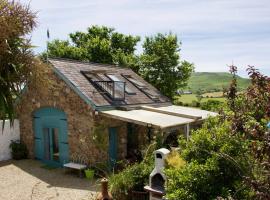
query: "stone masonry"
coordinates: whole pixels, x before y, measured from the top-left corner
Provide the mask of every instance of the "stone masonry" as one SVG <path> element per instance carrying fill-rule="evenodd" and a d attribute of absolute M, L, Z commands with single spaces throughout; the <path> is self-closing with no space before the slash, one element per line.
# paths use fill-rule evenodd
<path fill-rule="evenodd" d="M 67 116 L 68 130 L 68 138 L 70 159 L 79 160 L 86 163 L 91 164 L 98 162 L 105 162 L 108 158 L 108 127 L 118 127 L 118 159 L 123 159 L 126 155 L 126 146 L 127 142 L 126 129 L 126 123 L 121 121 L 107 118 L 103 118 L 97 114 L 95 116 L 95 111 L 74 92 L 69 86 L 50 70 L 49 69 L 48 76 L 50 80 L 50 87 L 45 87 L 38 91 L 34 85 L 29 84 L 27 89 L 22 96 L 17 107 L 17 113 L 20 123 L 21 140 L 27 145 L 30 157 L 34 159 L 34 141 L 33 118 L 33 113 L 40 108 L 45 107 L 51 107 L 59 109 L 65 112 Z M 104 143 L 103 148 L 93 139 L 95 127 L 101 125 L 104 127 L 104 132 L 99 133 Z"/>

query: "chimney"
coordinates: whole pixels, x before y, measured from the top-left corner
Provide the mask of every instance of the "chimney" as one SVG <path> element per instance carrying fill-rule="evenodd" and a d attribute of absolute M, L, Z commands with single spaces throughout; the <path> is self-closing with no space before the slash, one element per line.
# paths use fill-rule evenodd
<path fill-rule="evenodd" d="M 161 200 L 165 194 L 165 187 L 166 177 L 163 171 L 164 170 L 165 160 L 168 155 L 170 152 L 168 149 L 162 148 L 160 149 L 159 149 L 154 152 L 155 158 L 155 167 L 151 173 L 149 179 L 149 186 L 145 186 L 144 189 L 150 193 L 150 200 Z"/>

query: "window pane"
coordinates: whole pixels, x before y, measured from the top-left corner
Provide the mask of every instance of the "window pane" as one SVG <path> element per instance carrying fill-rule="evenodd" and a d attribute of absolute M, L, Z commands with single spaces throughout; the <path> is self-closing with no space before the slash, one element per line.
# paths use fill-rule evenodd
<path fill-rule="evenodd" d="M 135 79 L 130 75 L 126 75 L 122 74 L 123 78 L 124 77 L 134 85 L 141 89 L 145 88 L 147 86 L 145 84 Z"/>
<path fill-rule="evenodd" d="M 119 79 L 116 75 L 108 74 L 106 75 L 113 81 L 117 81 L 115 82 L 121 81 L 123 81 Z M 127 83 L 125 87 L 125 92 L 129 94 L 135 94 L 135 92 L 127 86 Z"/>
<path fill-rule="evenodd" d="M 93 73 L 85 71 L 81 71 L 82 74 L 89 80 L 94 81 L 105 80 L 104 77 L 104 75 L 96 73 Z"/>
<path fill-rule="evenodd" d="M 124 82 L 114 82 L 114 97 L 117 98 L 121 98 L 119 99 L 124 98 Z"/>
<path fill-rule="evenodd" d="M 52 138 L 53 154 L 53 160 L 55 161 L 59 161 L 59 149 L 58 134 L 58 128 L 53 128 L 52 131 Z"/>
<path fill-rule="evenodd" d="M 156 92 L 151 90 L 143 83 L 135 79 L 130 75 L 121 75 L 124 77 L 134 85 L 137 87 L 149 97 L 153 100 L 159 100 L 159 94 Z"/>

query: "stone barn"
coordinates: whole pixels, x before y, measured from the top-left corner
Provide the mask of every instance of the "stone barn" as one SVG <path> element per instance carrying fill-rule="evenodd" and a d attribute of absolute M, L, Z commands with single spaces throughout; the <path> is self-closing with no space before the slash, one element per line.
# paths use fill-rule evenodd
<path fill-rule="evenodd" d="M 17 110 L 20 126 L 21 140 L 27 145 L 30 157 L 40 160 L 50 165 L 61 166 L 71 160 L 91 165 L 100 162 L 107 162 L 113 165 L 117 161 L 134 156 L 138 150 L 148 143 L 159 134 L 166 140 L 175 142 L 175 137 L 179 134 L 184 134 L 188 137 L 190 128 L 198 126 L 207 117 L 217 115 L 212 112 L 172 105 L 171 101 L 130 69 L 111 65 L 90 63 L 63 59 L 49 59 L 50 68 L 48 81 L 52 87 L 44 88 L 44 92 L 37 91 L 34 85 L 28 84 L 17 106 Z"/>

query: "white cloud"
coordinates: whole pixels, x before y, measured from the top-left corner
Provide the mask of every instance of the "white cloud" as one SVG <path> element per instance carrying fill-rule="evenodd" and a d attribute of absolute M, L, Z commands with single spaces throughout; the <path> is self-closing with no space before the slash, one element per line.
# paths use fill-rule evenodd
<path fill-rule="evenodd" d="M 32 0 L 31 5 L 34 10 L 38 10 L 39 26 L 33 33 L 33 43 L 41 47 L 36 50 L 41 51 L 45 49 L 46 41 L 46 30 L 49 26 L 52 39 L 57 38 L 66 39 L 69 33 L 78 30 L 84 31 L 89 26 L 94 24 L 111 26 L 116 28 L 120 32 L 143 36 L 153 34 L 157 32 L 167 32 L 172 31 L 177 34 L 182 41 L 182 57 L 185 59 L 195 63 L 197 71 L 227 71 L 226 64 L 231 64 L 232 61 L 239 66 L 242 71 L 247 64 L 255 65 L 270 76 L 270 62 L 269 58 L 270 48 L 270 4 L 269 0 L 252 1 L 240 0 L 139 0 L 90 0 L 82 0 L 78 1 L 74 0 Z M 21 2 L 29 2 L 28 0 L 24 0 Z"/>

